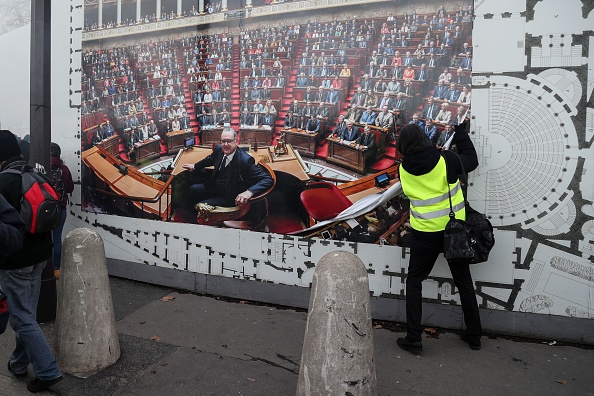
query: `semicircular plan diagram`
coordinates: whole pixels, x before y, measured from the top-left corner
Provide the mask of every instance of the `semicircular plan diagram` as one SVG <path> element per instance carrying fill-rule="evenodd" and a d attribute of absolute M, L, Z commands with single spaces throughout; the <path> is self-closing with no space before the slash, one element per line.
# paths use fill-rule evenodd
<path fill-rule="evenodd" d="M 578 156 L 578 140 L 571 117 L 577 114 L 576 108 L 567 94 L 563 95 L 560 89 L 544 78 L 530 74 L 526 80 L 507 76 L 497 76 L 483 77 L 480 84 L 473 89 L 473 103 L 483 103 L 473 107 L 475 119 L 472 138 L 479 150 L 482 161 L 477 171 L 472 173 L 471 181 L 478 191 L 485 191 L 485 199 L 485 213 L 489 215 L 494 226 L 518 225 L 549 236 L 567 232 L 575 218 L 570 212 L 574 206 L 570 205 L 573 194 L 569 186 L 576 172 Z M 570 220 L 568 224 L 558 225 L 559 218 Z"/>

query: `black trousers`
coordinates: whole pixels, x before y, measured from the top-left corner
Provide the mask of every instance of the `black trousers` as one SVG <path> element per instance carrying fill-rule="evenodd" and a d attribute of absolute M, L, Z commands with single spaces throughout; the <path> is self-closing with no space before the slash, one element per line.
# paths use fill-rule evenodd
<path fill-rule="evenodd" d="M 421 337 L 423 330 L 421 325 L 422 311 L 422 282 L 427 279 L 440 253 L 438 252 L 430 252 L 426 253 L 412 253 L 410 258 L 407 278 L 406 279 L 406 306 L 407 328 L 407 338 L 411 341 L 421 341 Z M 468 264 L 459 263 L 451 260 L 448 264 L 454 280 L 455 286 L 460 294 L 460 299 L 468 335 L 477 338 L 481 336 L 482 330 L 479 312 L 472 278 Z"/>
<path fill-rule="evenodd" d="M 206 203 L 213 206 L 219 206 L 228 207 L 235 206 L 235 202 L 230 202 L 224 199 L 221 193 L 214 184 L 205 184 L 201 183 L 191 185 L 190 189 L 193 205 L 200 202 Z"/>

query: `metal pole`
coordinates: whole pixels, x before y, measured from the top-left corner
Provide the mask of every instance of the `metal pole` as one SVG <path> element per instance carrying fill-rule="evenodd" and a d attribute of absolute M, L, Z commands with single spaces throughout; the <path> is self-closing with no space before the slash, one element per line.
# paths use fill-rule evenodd
<path fill-rule="evenodd" d="M 51 116 L 51 0 L 38 0 L 31 2 L 31 40 L 30 79 L 30 164 L 40 163 L 49 173 L 50 167 Z M 54 276 L 52 260 L 50 258 L 42 274 L 40 294 L 37 310 L 37 321 L 42 322 L 54 321 L 56 315 L 56 282 Z"/>
<path fill-rule="evenodd" d="M 30 79 L 30 164 L 40 163 L 49 171 L 50 167 L 51 117 L 51 0 L 41 0 L 31 2 L 31 44 Z"/>

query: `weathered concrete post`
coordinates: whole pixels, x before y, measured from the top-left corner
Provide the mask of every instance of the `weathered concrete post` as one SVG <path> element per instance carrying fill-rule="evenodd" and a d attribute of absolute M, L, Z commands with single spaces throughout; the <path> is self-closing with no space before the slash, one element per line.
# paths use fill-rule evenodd
<path fill-rule="evenodd" d="M 325 255 L 320 260 L 314 272 L 308 318 L 303 348 L 296 396 L 338 395 L 369 396 L 377 394 L 376 374 L 375 370 L 372 325 L 369 295 L 369 283 L 365 267 L 359 258 L 350 252 L 336 251 Z"/>
<path fill-rule="evenodd" d="M 58 296 L 57 313 L 55 328 L 55 346 L 58 363 L 62 371 L 81 378 L 85 378 L 117 361 L 121 354 L 115 319 L 107 269 L 103 242 L 100 236 L 94 231 L 83 227 L 69 232 L 63 243 L 62 260 L 62 271 Z"/>

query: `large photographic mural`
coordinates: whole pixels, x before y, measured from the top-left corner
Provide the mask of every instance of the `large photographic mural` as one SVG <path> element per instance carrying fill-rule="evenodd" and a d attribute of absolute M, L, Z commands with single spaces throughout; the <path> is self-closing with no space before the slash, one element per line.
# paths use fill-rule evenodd
<path fill-rule="evenodd" d="M 372 128 L 371 132 L 383 145 L 372 162 L 360 164 L 361 151 L 331 139 L 340 115 L 360 118 L 353 125 L 364 128 L 361 118 L 368 107 L 357 102 L 358 91 L 367 73 L 378 102 L 371 108 L 378 118 L 383 95 L 374 90 L 379 79 L 369 76 L 369 67 L 388 69 L 387 87 L 394 67 L 378 60 L 378 48 L 386 48 L 392 35 L 415 18 L 439 19 L 439 9 L 452 19 L 463 8 L 457 24 L 464 36 L 454 57 L 430 70 L 431 83 L 419 83 L 414 53 L 427 34 L 427 26 L 410 35 L 406 48 L 389 45 L 404 58 L 409 50 L 413 59 L 412 90 L 405 109 L 389 108 L 393 124 L 409 122 L 415 113 L 426 119 L 427 99 L 434 94 L 445 65 L 455 80 L 463 63 L 461 79 L 471 77 L 472 112 L 464 105 L 462 116 L 469 119 L 471 136 L 479 152 L 480 167 L 470 175 L 470 200 L 473 206 L 487 214 L 496 228 L 496 244 L 489 261 L 472 267 L 480 307 L 493 310 L 593 319 L 594 196 L 592 143 L 594 127 L 592 52 L 593 3 L 588 1 L 505 1 L 497 0 L 442 2 L 344 1 L 320 0 L 256 2 L 212 2 L 213 12 L 209 13 L 208 2 L 187 2 L 163 2 L 158 18 L 152 2 L 122 2 L 118 26 L 117 2 L 105 3 L 100 24 L 97 6 L 82 7 L 82 1 L 72 1 L 73 29 L 62 34 L 73 38 L 72 55 L 55 48 L 54 55 L 72 59 L 73 67 L 55 66 L 56 81 L 63 81 L 65 88 L 55 93 L 55 111 L 63 116 L 52 121 L 70 167 L 81 170 L 68 221 L 68 227 L 93 227 L 102 234 L 109 258 L 191 274 L 204 274 L 264 283 L 309 287 L 317 260 L 335 248 L 356 253 L 367 267 L 372 295 L 384 299 L 403 299 L 409 253 L 394 244 L 406 219 L 406 205 L 391 179 L 392 197 L 361 206 L 361 211 L 326 223 L 311 216 L 320 207 L 304 205 L 300 194 L 313 182 L 335 185 L 348 206 L 375 189 L 375 174 L 386 172 L 392 178 L 398 161 L 390 129 Z M 197 180 L 180 166 L 210 154 L 226 122 L 240 133 L 239 146 L 259 160 L 263 171 L 275 173 L 275 188 L 253 206 L 255 219 L 220 214 L 221 225 L 201 225 L 193 201 L 185 194 Z M 127 102 L 156 124 L 159 138 L 134 141 L 134 127 L 124 128 L 125 117 L 114 117 L 113 95 L 109 93 L 112 77 L 93 79 L 92 72 L 105 73 L 114 69 L 124 74 L 115 76 L 117 88 L 127 84 Z M 444 261 L 439 261 L 423 288 L 425 300 L 439 305 L 459 305 L 459 296 Z M 262 55 L 268 36 L 268 59 L 262 58 L 268 87 L 258 89 L 264 107 L 269 97 L 278 115 L 269 128 L 254 127 L 254 81 L 263 68 L 241 67 Z M 308 86 L 311 106 L 322 113 L 319 139 L 296 128 L 285 128 L 285 117 L 295 99 L 300 109 L 307 105 Z M 340 77 L 341 63 L 332 64 L 328 89 L 325 76 L 312 76 L 312 59 L 337 58 L 344 40 L 349 78 Z M 219 116 L 225 93 L 230 117 L 210 129 L 198 118 L 206 108 L 206 117 Z M 170 85 L 181 104 L 161 115 Z M 187 289 L 214 292 L 216 285 L 187 281 Z M 212 81 L 219 85 L 207 86 L 211 96 L 217 90 L 222 100 L 194 96 Z M 376 317 L 404 320 L 403 312 L 377 312 Z M 456 101 L 440 98 L 454 118 L 458 115 Z M 241 122 L 241 113 L 246 99 L 252 126 Z M 108 120 L 113 127 L 112 136 L 96 136 Z M 448 40 L 432 23 L 429 39 Z M 173 127 L 176 114 L 180 123 L 185 111 L 190 128 Z M 333 85 L 339 93 L 336 104 L 328 95 Z M 136 23 L 136 5 L 141 3 L 142 23 Z M 406 86 L 405 67 L 395 81 Z M 136 127 L 136 136 L 148 136 L 148 129 Z M 199 69 L 214 52 L 208 71 Z M 100 69 L 100 59 L 108 60 L 106 72 Z M 357 155 L 332 152 L 339 147 Z M 297 86 L 299 77 L 308 79 L 304 87 Z M 220 88 L 224 76 L 231 89 Z M 464 41 L 472 53 L 467 61 Z M 325 98 L 320 109 L 320 85 Z M 381 33 L 385 22 L 391 33 Z M 241 89 L 246 80 L 253 86 Z M 279 45 L 286 49 L 279 57 Z"/>
<path fill-rule="evenodd" d="M 81 80 L 81 143 L 83 167 L 83 210 L 128 216 L 348 241 L 395 245 L 407 222 L 407 204 L 395 177 L 399 155 L 394 147 L 400 126 L 416 118 L 438 146 L 444 126 L 468 123 L 470 113 L 472 54 L 472 7 L 470 2 L 448 11 L 442 5 L 426 4 L 424 10 L 384 4 L 332 4 L 330 15 L 322 17 L 317 3 L 290 2 L 272 7 L 264 2 L 232 7 L 222 4 L 165 3 L 158 12 L 144 16 L 136 9 L 125 14 L 124 3 L 86 8 Z M 202 15 L 223 16 L 222 23 L 196 24 Z M 163 25 L 155 34 L 131 34 L 138 27 L 156 28 Z M 240 153 L 226 166 L 222 166 L 223 156 L 237 149 Z M 230 139 L 220 136 L 230 127 L 237 133 Z M 266 10 L 280 18 L 273 25 Z M 243 151 L 258 165 L 247 165 Z M 293 10 L 297 9 L 301 18 L 294 19 Z"/>

